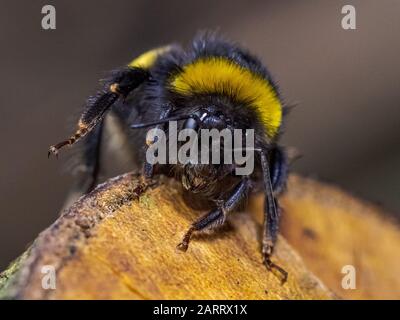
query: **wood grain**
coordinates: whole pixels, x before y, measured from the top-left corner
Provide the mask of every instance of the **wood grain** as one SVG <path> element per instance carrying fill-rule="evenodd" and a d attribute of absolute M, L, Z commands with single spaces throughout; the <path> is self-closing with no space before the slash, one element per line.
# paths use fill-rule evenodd
<path fill-rule="evenodd" d="M 262 196 L 254 197 L 245 211 L 233 214 L 225 226 L 216 232 L 194 237 L 186 254 L 175 248 L 191 222 L 203 212 L 192 209 L 186 204 L 176 182 L 162 178 L 150 186 L 144 185 L 134 174 L 126 174 L 107 182 L 80 199 L 51 226 L 41 233 L 29 250 L 6 271 L 0 277 L 0 297 L 23 299 L 331 299 L 339 297 L 352 298 L 379 298 L 380 293 L 376 289 L 379 282 L 379 290 L 386 290 L 385 297 L 394 298 L 398 296 L 400 286 L 395 273 L 398 263 L 399 231 L 396 226 L 378 215 L 378 210 L 362 203 L 331 187 L 296 176 L 291 177 L 288 190 L 282 202 L 285 208 L 285 218 L 282 226 L 284 237 L 279 238 L 274 261 L 289 272 L 288 282 L 284 285 L 263 266 L 260 251 Z M 354 263 L 361 274 L 357 290 L 345 291 L 341 288 L 341 266 Z M 53 265 L 56 272 L 56 290 L 46 290 L 42 289 L 42 266 Z"/>

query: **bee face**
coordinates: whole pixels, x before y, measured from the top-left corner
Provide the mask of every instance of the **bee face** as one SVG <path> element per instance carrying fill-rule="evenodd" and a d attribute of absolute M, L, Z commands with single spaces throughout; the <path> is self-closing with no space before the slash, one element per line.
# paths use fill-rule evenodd
<path fill-rule="evenodd" d="M 206 128 L 207 129 L 212 129 L 214 128 L 218 130 L 222 130 L 228 128 L 228 123 L 230 123 L 230 121 L 228 122 L 226 117 L 224 114 L 220 113 L 215 113 L 213 114 L 207 114 L 207 115 L 202 122 L 202 127 Z"/>
<path fill-rule="evenodd" d="M 197 131 L 203 129 L 207 129 L 209 130 L 214 129 L 221 130 L 226 129 L 231 122 L 231 120 L 227 118 L 227 116 L 223 113 L 219 111 L 215 111 L 213 107 L 206 109 L 201 109 L 193 114 L 192 118 L 186 120 L 183 126 L 183 129 L 191 129 Z"/>

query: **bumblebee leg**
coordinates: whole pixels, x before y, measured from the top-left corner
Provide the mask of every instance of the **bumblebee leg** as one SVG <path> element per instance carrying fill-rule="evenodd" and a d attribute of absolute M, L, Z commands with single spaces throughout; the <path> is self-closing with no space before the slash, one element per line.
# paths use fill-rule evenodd
<path fill-rule="evenodd" d="M 79 151 L 79 157 L 75 157 L 74 160 L 79 159 L 77 163 L 72 163 L 73 166 L 77 168 L 77 177 L 65 200 L 62 208 L 67 208 L 81 196 L 92 190 L 97 183 L 100 164 L 100 152 L 104 127 L 104 121 L 100 121 L 102 122 L 87 135 L 83 142 L 82 147 Z"/>
<path fill-rule="evenodd" d="M 236 186 L 232 193 L 226 201 L 218 208 L 201 217 L 193 223 L 184 236 L 181 243 L 176 247 L 183 251 L 187 250 L 191 237 L 194 232 L 199 232 L 212 229 L 216 227 L 220 226 L 225 222 L 227 214 L 233 211 L 241 202 L 246 196 L 249 189 L 250 183 L 248 178 L 246 177 Z"/>
<path fill-rule="evenodd" d="M 145 158 L 145 161 L 143 169 L 143 175 L 145 179 L 151 179 L 153 176 L 154 168 L 154 164 L 148 163 Z M 158 120 L 162 120 L 168 117 L 172 110 L 172 106 L 169 105 L 161 112 Z M 154 128 L 159 129 L 163 129 L 165 130 L 166 125 L 167 124 L 163 123 L 158 125 Z M 155 143 L 155 140 L 147 141 L 146 139 L 146 143 L 148 147 Z"/>
<path fill-rule="evenodd" d="M 130 145 L 129 127 L 125 121 L 131 111 L 126 105 L 116 105 L 112 106 L 109 112 L 100 122 L 97 126 L 82 139 L 82 143 L 77 150 L 78 156 L 71 158 L 71 162 L 70 166 L 76 170 L 76 177 L 73 185 L 62 208 L 67 208 L 81 196 L 91 191 L 99 182 L 99 174 L 102 170 L 101 155 L 103 151 L 111 151 L 118 161 L 129 163 L 127 170 L 131 170 L 133 164 L 134 168 L 138 168 L 138 160 L 134 151 L 135 149 Z M 112 141 L 104 138 L 108 136 L 117 139 Z M 121 109 L 129 114 L 124 113 L 120 113 Z"/>
<path fill-rule="evenodd" d="M 92 190 L 95 186 L 97 184 L 100 164 L 100 153 L 102 142 L 104 124 L 104 120 L 102 120 L 99 125 L 90 132 L 87 136 L 83 144 L 82 157 L 83 172 L 82 172 L 77 184 L 76 190 L 80 190 L 81 193 L 86 193 Z"/>
<path fill-rule="evenodd" d="M 287 156 L 284 150 L 280 146 L 275 145 L 272 149 L 269 150 L 270 166 L 271 180 L 272 188 L 275 195 L 280 193 L 285 187 L 288 174 L 288 165 Z"/>
<path fill-rule="evenodd" d="M 74 143 L 87 134 L 100 123 L 109 107 L 114 104 L 119 97 L 125 97 L 133 90 L 150 77 L 149 76 L 148 72 L 139 68 L 127 68 L 116 72 L 106 84 L 103 89 L 98 92 L 95 96 L 88 99 L 87 103 L 78 123 L 78 127 L 75 133 L 70 138 L 50 147 L 48 155 L 53 154 L 57 156 L 59 150 L 65 146 L 74 144 Z"/>
<path fill-rule="evenodd" d="M 264 209 L 264 218 L 262 248 L 263 257 L 264 263 L 268 270 L 272 271 L 280 278 L 282 283 L 286 282 L 288 275 L 286 271 L 271 261 L 271 257 L 273 253 L 274 247 L 277 237 L 279 226 L 280 213 L 277 201 L 274 197 L 270 173 L 270 169 L 267 157 L 264 152 L 261 152 L 261 163 L 263 171 L 264 179 L 265 200 Z"/>

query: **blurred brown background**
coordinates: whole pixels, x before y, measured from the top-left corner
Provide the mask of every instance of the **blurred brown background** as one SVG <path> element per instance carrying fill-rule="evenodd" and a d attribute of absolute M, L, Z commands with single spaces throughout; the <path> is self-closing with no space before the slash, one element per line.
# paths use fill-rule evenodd
<path fill-rule="evenodd" d="M 400 0 L 369 1 L 210 1 L 150 1 L 146 0 L 80 1 L 18 1 L 1 1 L 0 14 L 0 62 L 2 76 L 0 80 L 1 151 L 0 166 L 0 269 L 4 269 L 11 259 L 17 257 L 39 232 L 54 221 L 72 180 L 65 169 L 66 153 L 62 153 L 60 161 L 48 160 L 46 155 L 48 147 L 72 132 L 74 122 L 85 98 L 95 91 L 98 79 L 104 76 L 105 72 L 123 64 L 146 49 L 173 41 L 187 43 L 198 29 L 218 29 L 230 38 L 242 43 L 262 58 L 275 76 L 287 101 L 298 103 L 298 107 L 290 114 L 283 143 L 299 148 L 303 156 L 294 166 L 295 171 L 333 182 L 355 194 L 381 204 L 395 214 L 400 212 L 400 138 L 400 63 Z M 41 27 L 41 7 L 46 4 L 55 5 L 57 12 L 57 30 L 44 31 Z M 342 30 L 341 25 L 341 7 L 346 4 L 355 5 L 357 12 L 357 30 Z"/>

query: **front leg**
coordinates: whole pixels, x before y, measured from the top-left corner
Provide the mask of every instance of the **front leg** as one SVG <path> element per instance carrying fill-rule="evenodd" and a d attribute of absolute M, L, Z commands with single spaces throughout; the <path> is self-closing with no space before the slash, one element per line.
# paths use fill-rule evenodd
<path fill-rule="evenodd" d="M 154 164 L 148 163 L 146 158 L 145 161 L 143 169 L 143 176 L 145 180 L 150 180 L 153 176 L 154 168 Z M 170 114 L 172 110 L 173 109 L 171 105 L 167 105 L 163 111 L 161 112 L 159 117 L 160 118 L 156 119 L 160 121 L 166 119 Z M 157 141 L 155 140 L 147 140 L 147 137 L 146 139 L 146 144 L 148 148 L 153 144 Z M 165 131 L 166 123 L 162 123 L 157 125 L 155 128 L 158 129 L 164 129 Z"/>
<path fill-rule="evenodd" d="M 247 177 L 242 179 L 240 183 L 236 186 L 232 193 L 226 201 L 218 208 L 214 210 L 203 216 L 194 222 L 185 234 L 180 244 L 178 244 L 177 248 L 183 251 L 187 251 L 191 237 L 194 232 L 199 232 L 212 229 L 218 226 L 220 226 L 225 222 L 227 214 L 233 211 L 241 202 L 246 196 L 249 189 L 250 183 L 249 179 Z"/>
<path fill-rule="evenodd" d="M 148 71 L 140 68 L 129 67 L 117 71 L 105 85 L 103 89 L 98 92 L 94 97 L 90 97 L 79 120 L 76 132 L 71 136 L 69 138 L 54 145 L 49 148 L 48 157 L 52 154 L 57 155 L 60 149 L 66 146 L 71 146 L 90 132 L 99 124 L 103 121 L 104 116 L 109 109 L 120 97 L 124 98 L 131 92 L 143 83 L 149 79 L 150 75 Z"/>
<path fill-rule="evenodd" d="M 140 123 L 132 124 L 131 127 L 133 129 L 141 129 L 149 127 L 155 126 L 154 129 L 162 129 L 165 133 L 167 124 L 171 121 L 189 120 L 189 122 L 185 122 L 184 127 L 186 129 L 192 129 L 196 128 L 200 120 L 198 114 L 195 113 L 190 115 L 181 115 L 169 117 L 174 109 L 174 107 L 171 103 L 167 103 L 164 108 L 160 113 L 159 117 L 154 121 L 149 122 L 145 123 Z M 149 163 L 145 161 L 143 172 L 143 177 L 147 180 L 152 178 L 154 169 L 154 165 Z M 146 136 L 146 144 L 148 148 L 156 142 L 155 138 L 148 139 Z"/>
<path fill-rule="evenodd" d="M 264 180 L 265 201 L 264 206 L 264 219 L 262 249 L 264 263 L 268 270 L 274 272 L 281 280 L 282 284 L 286 282 L 288 274 L 285 270 L 271 261 L 271 257 L 273 253 L 279 227 L 280 211 L 273 193 L 273 189 L 271 181 L 270 169 L 267 157 L 262 151 L 261 154 L 261 163 L 263 172 Z"/>

